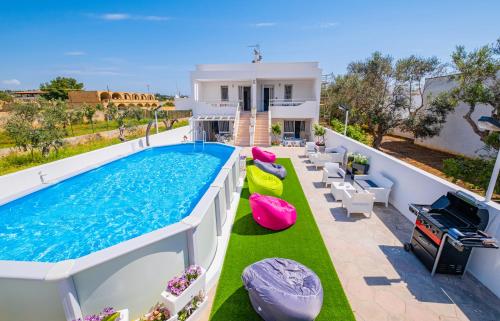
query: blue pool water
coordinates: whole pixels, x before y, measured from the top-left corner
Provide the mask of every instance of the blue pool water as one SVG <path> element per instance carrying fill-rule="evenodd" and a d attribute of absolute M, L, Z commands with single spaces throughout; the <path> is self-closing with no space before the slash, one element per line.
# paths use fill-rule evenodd
<path fill-rule="evenodd" d="M 179 221 L 188 215 L 205 192 L 233 151 L 232 147 L 227 146 L 206 144 L 203 152 L 194 152 L 192 144 L 183 144 L 149 149 L 110 163 L 14 201 L 0 207 L 0 260 L 53 262 L 80 257 Z"/>

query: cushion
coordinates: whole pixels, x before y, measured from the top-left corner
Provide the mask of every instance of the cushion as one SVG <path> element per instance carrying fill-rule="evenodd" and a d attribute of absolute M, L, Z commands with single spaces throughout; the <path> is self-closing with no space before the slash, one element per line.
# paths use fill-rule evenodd
<path fill-rule="evenodd" d="M 254 220 L 260 225 L 268 229 L 276 231 L 285 229 L 295 224 L 297 215 L 295 207 L 291 204 L 281 199 L 275 197 L 262 195 L 254 193 L 250 196 L 249 200 Z"/>
<path fill-rule="evenodd" d="M 248 182 L 249 190 L 251 194 L 256 193 L 278 197 L 282 195 L 283 189 L 283 184 L 280 179 L 273 175 L 263 171 L 254 165 L 247 166 L 247 178 Z"/>
<path fill-rule="evenodd" d="M 281 165 L 279 164 L 264 162 L 260 160 L 256 159 L 254 159 L 254 164 L 260 169 L 268 173 L 272 174 L 281 179 L 283 179 L 286 177 L 287 173 L 286 169 Z"/>
<path fill-rule="evenodd" d="M 255 145 L 252 149 L 252 153 L 253 159 L 258 159 L 265 162 L 274 163 L 276 159 L 276 155 L 275 154 L 268 151 L 263 150 L 256 146 Z"/>
<path fill-rule="evenodd" d="M 368 180 L 359 179 L 361 180 L 356 180 L 356 181 L 360 187 L 361 186 L 363 189 L 367 189 L 371 187 L 379 187 L 376 183 L 371 180 L 367 179 Z"/>
<path fill-rule="evenodd" d="M 242 277 L 243 283 L 248 292 L 251 303 L 254 309 L 264 320 L 271 321 L 313 321 L 321 311 L 323 300 L 323 291 L 320 279 L 312 270 L 297 262 L 289 259 L 279 258 L 269 258 L 255 263 L 244 269 Z"/>

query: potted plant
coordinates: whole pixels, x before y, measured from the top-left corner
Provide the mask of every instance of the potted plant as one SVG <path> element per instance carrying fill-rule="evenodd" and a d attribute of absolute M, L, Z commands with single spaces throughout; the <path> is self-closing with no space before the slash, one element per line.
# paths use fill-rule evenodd
<path fill-rule="evenodd" d="M 98 314 L 88 315 L 82 318 L 79 318 L 72 321 L 128 321 L 128 310 L 126 309 L 118 311 L 111 307 L 106 307 Z"/>
<path fill-rule="evenodd" d="M 369 169 L 369 160 L 367 156 L 357 153 L 353 155 L 352 166 L 352 173 L 356 175 L 367 174 Z"/>
<path fill-rule="evenodd" d="M 318 124 L 314 124 L 313 128 L 314 136 L 317 138 L 316 145 L 318 148 L 320 152 L 324 152 L 325 148 L 325 141 L 326 129 Z"/>
<path fill-rule="evenodd" d="M 206 279 L 206 271 L 200 266 L 193 265 L 189 267 L 179 276 L 175 277 L 169 281 L 165 290 L 161 294 L 165 301 L 165 306 L 174 314 L 180 311 L 198 294 L 205 291 Z"/>
<path fill-rule="evenodd" d="M 154 305 L 154 306 L 150 308 L 149 312 L 139 319 L 139 321 L 174 321 L 177 319 L 175 315 L 172 316 L 168 308 L 162 303 L 158 303 Z"/>
<path fill-rule="evenodd" d="M 280 144 L 279 137 L 280 137 L 282 133 L 280 124 L 278 123 L 274 123 L 271 127 L 271 131 L 273 136 L 273 140 L 272 145 L 278 145 Z"/>
<path fill-rule="evenodd" d="M 178 313 L 177 318 L 179 321 L 196 320 L 200 317 L 199 316 L 202 312 L 207 302 L 206 297 L 203 293 L 204 292 L 201 292 L 191 300 L 188 305 L 187 305 Z"/>

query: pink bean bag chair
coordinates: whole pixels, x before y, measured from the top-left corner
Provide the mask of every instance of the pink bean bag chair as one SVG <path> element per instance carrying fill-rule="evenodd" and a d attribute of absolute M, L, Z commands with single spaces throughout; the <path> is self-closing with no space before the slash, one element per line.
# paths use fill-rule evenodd
<path fill-rule="evenodd" d="M 254 146 L 252 149 L 252 153 L 253 159 L 257 159 L 264 162 L 270 163 L 274 163 L 276 159 L 276 155 L 273 153 L 266 151 L 265 151 L 258 147 Z"/>
<path fill-rule="evenodd" d="M 268 229 L 277 231 L 285 229 L 295 224 L 297 215 L 295 207 L 289 203 L 279 198 L 253 193 L 249 199 L 253 218 L 258 224 Z"/>

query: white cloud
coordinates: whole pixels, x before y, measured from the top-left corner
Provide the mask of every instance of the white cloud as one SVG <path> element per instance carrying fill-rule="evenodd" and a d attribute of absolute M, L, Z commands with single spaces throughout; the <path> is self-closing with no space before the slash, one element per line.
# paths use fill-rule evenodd
<path fill-rule="evenodd" d="M 12 86 L 17 86 L 21 84 L 21 82 L 19 80 L 15 79 L 8 79 L 6 80 L 2 80 L 2 84 Z"/>
<path fill-rule="evenodd" d="M 255 23 L 254 26 L 259 28 L 262 27 L 272 27 L 277 25 L 277 23 L 275 22 L 258 22 L 260 23 Z"/>
<path fill-rule="evenodd" d="M 125 75 L 125 74 L 114 68 L 102 68 L 96 67 L 98 68 L 94 68 L 72 69 L 64 69 L 60 71 L 60 73 L 68 75 L 72 75 L 93 76 L 121 76 Z"/>
<path fill-rule="evenodd" d="M 82 51 L 67 51 L 69 52 L 65 52 L 64 55 L 69 56 L 81 56 L 86 55 L 86 53 Z"/>
<path fill-rule="evenodd" d="M 171 19 L 171 17 L 166 16 L 148 15 L 144 16 L 140 15 L 133 15 L 126 13 L 104 13 L 106 14 L 97 15 L 93 15 L 93 16 L 103 20 L 112 21 L 134 20 L 151 21 L 166 21 Z"/>
<path fill-rule="evenodd" d="M 132 17 L 128 14 L 120 13 L 108 13 L 100 16 L 101 19 L 106 20 L 115 21 L 122 20 L 126 20 L 131 18 Z"/>
<path fill-rule="evenodd" d="M 166 21 L 171 19 L 170 17 L 162 16 L 156 16 L 152 15 L 154 16 L 148 16 L 138 17 L 144 20 L 155 21 Z"/>
<path fill-rule="evenodd" d="M 321 23 L 316 24 L 312 25 L 304 26 L 304 29 L 328 29 L 337 27 L 340 24 L 337 22 L 323 22 Z"/>
<path fill-rule="evenodd" d="M 327 22 L 323 23 L 320 23 L 319 26 L 320 28 L 324 29 L 328 28 L 332 28 L 337 26 L 340 24 L 337 22 Z"/>

